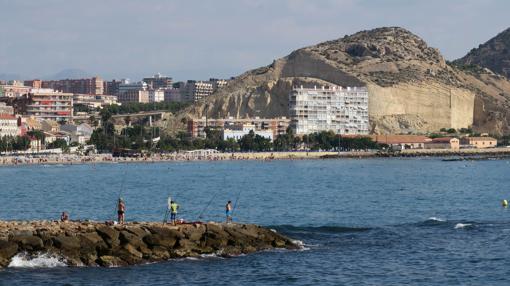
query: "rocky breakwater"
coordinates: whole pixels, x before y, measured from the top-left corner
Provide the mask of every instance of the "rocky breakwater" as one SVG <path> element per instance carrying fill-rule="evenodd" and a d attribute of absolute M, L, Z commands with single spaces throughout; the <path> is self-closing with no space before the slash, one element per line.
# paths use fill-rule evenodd
<path fill-rule="evenodd" d="M 250 224 L 227 224 L 210 222 L 202 224 L 182 224 L 174 226 L 160 223 L 130 223 L 123 225 L 108 225 L 97 222 L 60 222 L 38 221 L 29 222 L 9 221 L 0 223 L 0 267 L 8 267 L 14 256 L 21 255 L 35 257 L 39 255 L 48 255 L 57 257 L 69 266 L 122 266 L 167 260 L 172 258 L 195 257 L 207 254 L 215 254 L 221 256 L 232 256 L 276 248 L 295 249 L 299 247 L 289 239 L 269 229 Z"/>

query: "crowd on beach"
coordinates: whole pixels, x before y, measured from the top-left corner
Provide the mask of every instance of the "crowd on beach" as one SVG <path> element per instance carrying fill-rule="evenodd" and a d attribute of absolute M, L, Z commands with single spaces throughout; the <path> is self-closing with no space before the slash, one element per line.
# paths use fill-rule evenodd
<path fill-rule="evenodd" d="M 43 165 L 58 164 L 111 163 L 146 162 L 146 163 L 180 161 L 211 161 L 234 160 L 262 160 L 285 159 L 296 159 L 319 158 L 324 155 L 337 154 L 330 152 L 267 152 L 261 153 L 218 153 L 204 154 L 182 153 L 153 154 L 149 157 L 144 155 L 136 157 L 115 157 L 110 154 L 98 154 L 88 155 L 66 154 L 30 155 L 0 156 L 0 166 L 5 165 Z"/>

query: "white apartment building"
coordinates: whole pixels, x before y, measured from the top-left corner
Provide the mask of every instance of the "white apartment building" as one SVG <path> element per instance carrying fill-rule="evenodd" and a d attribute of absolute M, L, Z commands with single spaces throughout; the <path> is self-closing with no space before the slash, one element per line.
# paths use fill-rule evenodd
<path fill-rule="evenodd" d="M 40 88 L 42 89 L 31 89 L 32 99 L 31 104 L 27 105 L 27 113 L 29 116 L 33 116 L 39 119 L 46 119 L 58 121 L 71 121 L 73 116 L 73 94 L 69 93 L 57 92 L 51 89 Z"/>
<path fill-rule="evenodd" d="M 291 127 L 297 134 L 301 135 L 324 131 L 332 131 L 338 134 L 369 134 L 368 101 L 368 90 L 364 87 L 351 87 L 343 88 L 339 86 L 325 87 L 303 88 L 302 86 L 298 88 L 294 88 L 289 96 L 289 112 L 291 119 Z"/>
<path fill-rule="evenodd" d="M 254 131 L 254 134 L 257 135 L 261 136 L 265 138 L 270 139 L 271 143 L 273 140 L 273 131 L 271 130 L 257 130 L 255 129 L 255 125 L 251 124 L 243 124 L 241 128 L 231 129 L 224 129 L 223 132 L 223 140 L 227 140 L 231 138 L 235 140 L 240 140 L 243 136 L 247 135 L 251 132 L 249 131 Z"/>
<path fill-rule="evenodd" d="M 163 102 L 165 99 L 165 91 L 161 89 L 157 89 L 153 90 L 149 90 L 148 92 L 149 100 L 150 103 L 157 102 Z"/>
<path fill-rule="evenodd" d="M 14 115 L 10 114 L 0 114 L 0 138 L 4 137 L 5 136 L 11 136 L 15 137 L 15 136 L 19 135 L 19 130 L 17 122 L 18 122 L 17 118 Z"/>
<path fill-rule="evenodd" d="M 214 91 L 213 83 L 212 82 L 204 81 L 191 81 L 191 80 L 186 83 L 185 89 L 185 93 L 184 97 L 195 102 L 199 101 L 202 99 L 207 97 L 213 93 Z"/>

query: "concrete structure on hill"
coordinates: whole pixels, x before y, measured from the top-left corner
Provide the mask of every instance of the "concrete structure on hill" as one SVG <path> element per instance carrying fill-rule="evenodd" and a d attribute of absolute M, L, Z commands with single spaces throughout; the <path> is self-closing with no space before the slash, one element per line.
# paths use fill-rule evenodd
<path fill-rule="evenodd" d="M 492 148 L 497 146 L 497 139 L 490 137 L 463 137 L 460 142 L 463 146 L 467 147 L 482 148 Z"/>
<path fill-rule="evenodd" d="M 194 119 L 188 120 L 188 133 L 190 137 L 197 138 L 206 138 L 205 127 L 209 127 L 222 130 L 227 129 L 235 129 L 239 126 L 249 125 L 250 124 L 254 126 L 255 130 L 264 131 L 270 131 L 272 134 L 272 138 L 275 138 L 279 135 L 285 133 L 290 123 L 290 119 L 283 117 L 270 119 L 257 117 L 253 118 L 243 118 L 241 119 L 232 117 L 223 119 L 207 119 L 205 117 L 198 119 Z"/>
<path fill-rule="evenodd" d="M 104 94 L 104 81 L 99 77 L 92 77 L 94 78 L 78 79 L 68 79 L 58 80 L 42 81 L 41 85 L 43 89 L 44 88 L 49 88 L 65 93 L 87 94 L 96 95 L 100 95 Z"/>
<path fill-rule="evenodd" d="M 332 131 L 338 134 L 369 134 L 368 105 L 368 92 L 366 88 L 362 87 L 350 87 L 344 88 L 336 86 L 316 88 L 303 88 L 302 86 L 298 88 L 294 88 L 289 96 L 289 112 L 291 119 L 291 126 L 297 135 L 301 135 L 324 131 Z"/>
<path fill-rule="evenodd" d="M 40 119 L 48 119 L 58 121 L 72 121 L 73 111 L 73 94 L 69 93 L 57 92 L 50 89 L 32 89 L 32 103 L 27 106 L 27 113 L 29 116 L 33 116 Z"/>
<path fill-rule="evenodd" d="M 172 102 L 197 102 L 209 96 L 218 90 L 224 87 L 228 84 L 228 80 L 211 78 L 207 81 L 203 81 L 189 80 L 186 82 L 179 82 L 173 83 L 171 88 L 165 88 L 165 101 Z"/>
<path fill-rule="evenodd" d="M 0 114 L 0 138 L 4 137 L 5 136 L 15 136 L 20 135 L 20 132 L 18 126 L 18 121 L 16 117 L 14 115 L 10 114 Z"/>
<path fill-rule="evenodd" d="M 243 136 L 248 135 L 252 130 L 256 136 L 257 135 L 258 135 L 265 138 L 270 140 L 272 142 L 274 137 L 273 136 L 273 132 L 270 130 L 257 130 L 254 124 L 246 123 L 248 124 L 244 124 L 236 126 L 230 126 L 230 127 L 223 130 L 223 140 L 233 139 L 237 141 L 238 140 L 240 140 Z"/>

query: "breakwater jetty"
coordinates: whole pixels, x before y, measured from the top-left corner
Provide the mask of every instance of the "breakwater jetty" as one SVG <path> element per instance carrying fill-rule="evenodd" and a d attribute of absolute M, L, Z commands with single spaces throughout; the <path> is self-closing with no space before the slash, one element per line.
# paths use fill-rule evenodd
<path fill-rule="evenodd" d="M 11 259 L 17 255 L 35 256 L 43 254 L 58 257 L 66 264 L 70 266 L 123 266 L 168 260 L 173 258 L 194 257 L 212 254 L 225 257 L 251 253 L 258 251 L 277 248 L 288 249 L 296 249 L 300 247 L 290 239 L 272 230 L 251 224 L 225 223 L 201 223 L 172 225 L 152 222 L 132 222 L 122 225 L 109 225 L 98 222 L 82 222 L 26 221 L 0 221 L 0 268 L 9 266 Z"/>

